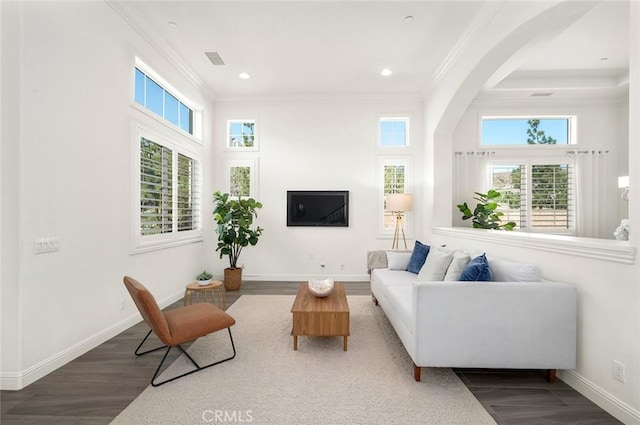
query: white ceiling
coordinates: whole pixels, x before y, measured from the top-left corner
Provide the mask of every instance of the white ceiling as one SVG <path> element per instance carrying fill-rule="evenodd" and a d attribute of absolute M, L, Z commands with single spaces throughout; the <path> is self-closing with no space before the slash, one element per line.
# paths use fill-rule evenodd
<path fill-rule="evenodd" d="M 289 1 L 281 2 L 259 1 L 206 1 L 190 2 L 168 1 L 133 2 L 128 5 L 142 23 L 162 39 L 216 96 L 331 95 L 394 94 L 421 93 L 434 76 L 439 67 L 459 41 L 483 5 L 483 0 L 468 1 Z M 623 75 L 628 69 L 628 2 L 607 1 L 599 5 L 547 45 L 542 46 L 523 62 L 515 72 L 496 86 L 495 90 L 521 91 L 534 77 L 554 75 L 591 76 L 595 72 L 611 77 Z M 226 63 L 222 66 L 214 66 L 203 52 L 217 52 Z M 394 72 L 389 78 L 379 75 L 385 67 Z M 237 77 L 240 72 L 248 72 L 252 77 L 246 81 Z"/>

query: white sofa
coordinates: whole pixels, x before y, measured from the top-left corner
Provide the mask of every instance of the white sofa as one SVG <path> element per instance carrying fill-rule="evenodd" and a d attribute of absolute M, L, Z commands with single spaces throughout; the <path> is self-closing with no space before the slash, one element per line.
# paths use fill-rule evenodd
<path fill-rule="evenodd" d="M 499 281 L 477 282 L 443 281 L 417 281 L 418 275 L 407 271 L 376 267 L 372 259 L 384 257 L 384 251 L 370 251 L 368 258 L 371 276 L 371 288 L 375 302 L 382 308 L 414 363 L 414 378 L 419 381 L 422 367 L 502 368 L 511 369 L 547 369 L 549 382 L 555 382 L 556 369 L 573 369 L 576 365 L 576 290 L 572 285 L 549 281 Z M 510 269 L 517 263 L 494 259 L 487 255 L 489 266 L 496 277 L 505 276 L 504 270 L 498 270 L 506 263 Z M 523 267 L 536 267 L 522 262 Z"/>

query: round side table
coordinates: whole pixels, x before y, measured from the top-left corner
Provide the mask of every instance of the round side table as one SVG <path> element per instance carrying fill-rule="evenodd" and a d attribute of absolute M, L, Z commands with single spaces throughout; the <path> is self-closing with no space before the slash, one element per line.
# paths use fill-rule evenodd
<path fill-rule="evenodd" d="M 226 307 L 224 285 L 222 281 L 212 280 L 210 284 L 206 285 L 200 285 L 197 283 L 189 283 L 186 287 L 183 303 L 185 306 L 197 302 L 201 299 L 203 303 L 209 301 L 214 305 L 216 304 L 215 300 L 217 292 L 218 305 L 223 311 Z"/>

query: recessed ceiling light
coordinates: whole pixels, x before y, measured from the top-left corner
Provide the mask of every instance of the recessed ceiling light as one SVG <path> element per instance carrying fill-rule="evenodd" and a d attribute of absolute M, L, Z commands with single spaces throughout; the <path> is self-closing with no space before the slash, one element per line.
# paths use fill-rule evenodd
<path fill-rule="evenodd" d="M 250 78 L 250 75 L 246 72 L 242 72 L 237 76 L 241 79 L 245 79 L 245 80 Z"/>
<path fill-rule="evenodd" d="M 609 59 L 607 57 L 604 57 L 600 58 L 600 61 L 606 61 Z"/>
<path fill-rule="evenodd" d="M 389 76 L 393 73 L 392 72 L 390 69 L 386 68 L 381 71 L 381 75 L 387 77 L 385 76 Z"/>
<path fill-rule="evenodd" d="M 169 21 L 168 24 L 169 28 L 175 28 L 177 27 L 177 23 L 172 21 Z"/>
<path fill-rule="evenodd" d="M 404 21 L 408 23 L 412 21 L 413 21 L 414 17 L 411 15 L 409 15 L 404 18 Z"/>

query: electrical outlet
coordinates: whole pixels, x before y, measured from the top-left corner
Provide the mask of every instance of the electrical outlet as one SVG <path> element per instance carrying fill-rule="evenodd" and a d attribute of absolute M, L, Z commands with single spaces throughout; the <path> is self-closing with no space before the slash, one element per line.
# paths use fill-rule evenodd
<path fill-rule="evenodd" d="M 125 299 L 121 299 L 121 301 L 120 310 L 123 311 L 125 310 Z"/>
<path fill-rule="evenodd" d="M 344 264 L 340 264 L 340 270 L 344 270 L 345 269 L 345 265 Z"/>
<path fill-rule="evenodd" d="M 625 365 L 622 363 L 618 361 L 614 360 L 613 363 L 613 371 L 612 369 L 613 378 L 623 383 L 625 383 L 626 379 L 625 378 Z"/>

